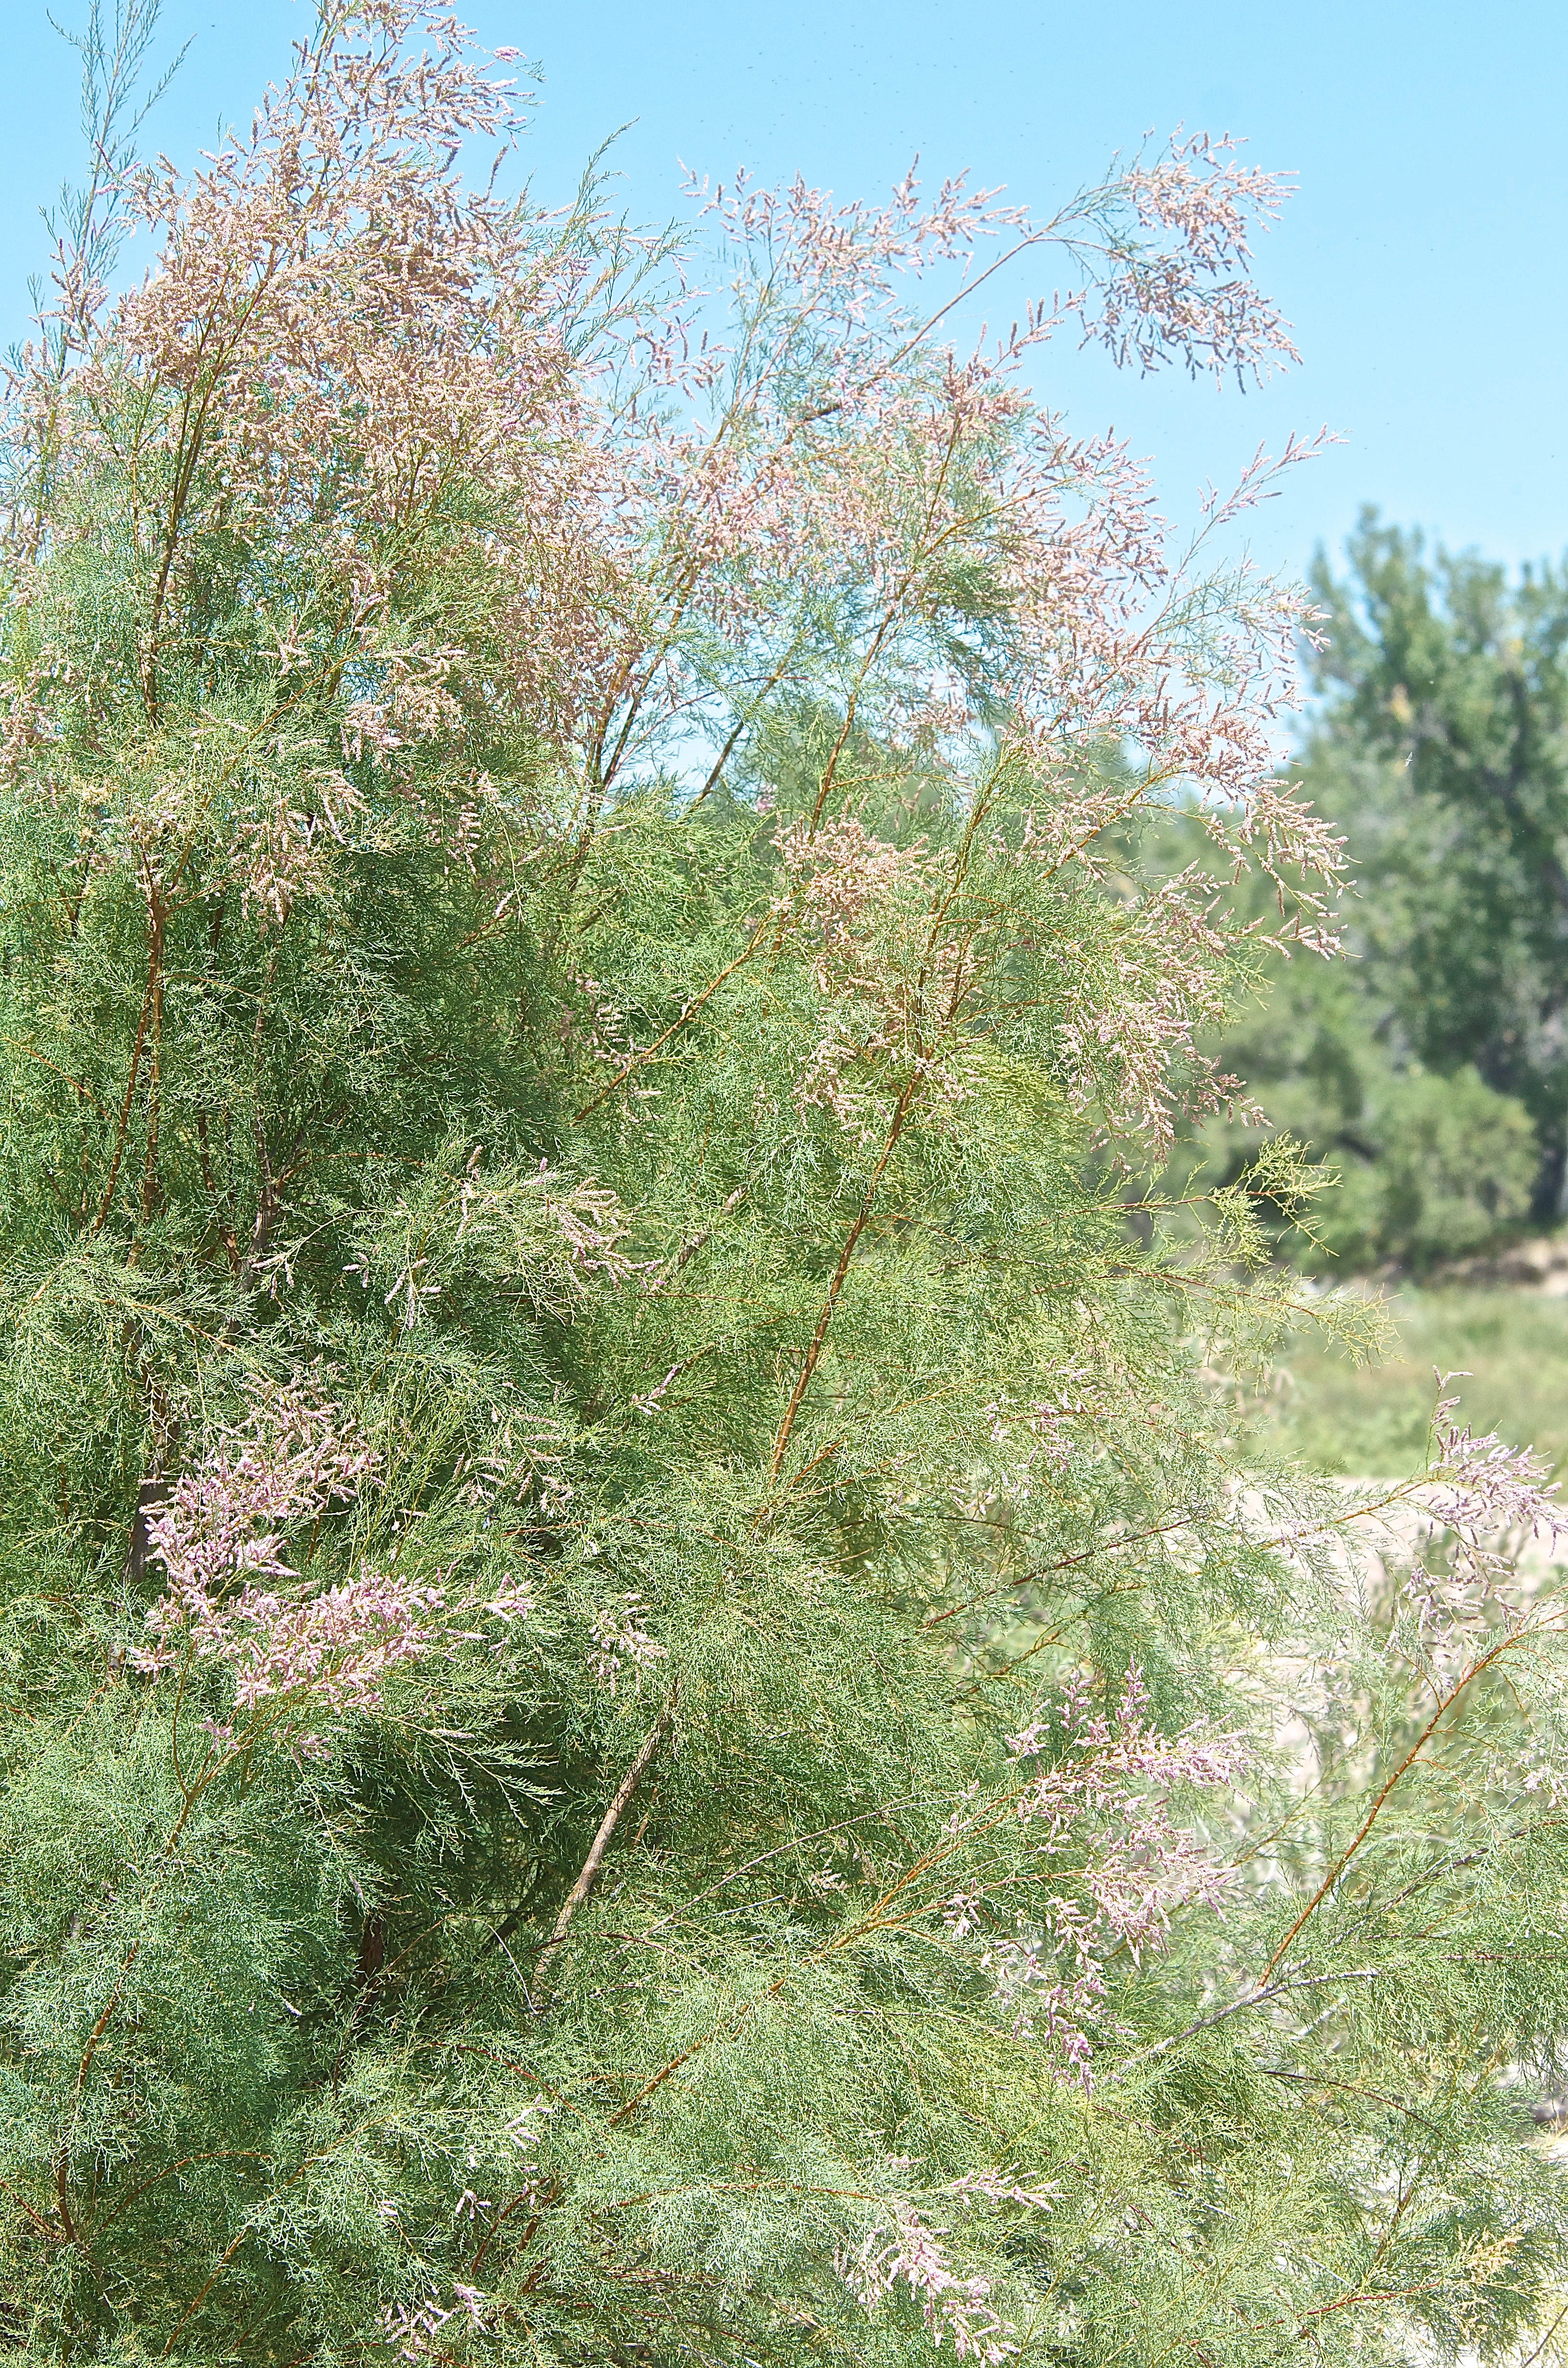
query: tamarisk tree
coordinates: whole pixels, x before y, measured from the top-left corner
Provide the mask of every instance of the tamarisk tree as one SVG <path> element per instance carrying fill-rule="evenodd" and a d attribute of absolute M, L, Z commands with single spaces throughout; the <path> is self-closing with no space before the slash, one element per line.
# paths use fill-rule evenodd
<path fill-rule="evenodd" d="M 1279 874 L 1293 937 L 1326 946 L 1339 847 L 1270 768 L 1299 600 L 1210 551 L 1270 478 L 1264 461 L 1175 555 L 1132 458 L 1027 398 L 1053 336 L 1098 337 L 1132 366 L 1256 375 L 1290 354 L 1247 258 L 1277 189 L 1222 144 L 1142 154 L 1039 223 L 960 183 L 866 208 L 796 188 L 699 189 L 689 234 L 637 235 L 587 194 L 563 215 L 506 192 L 522 99 L 460 25 L 403 0 L 327 6 L 286 84 L 189 179 L 132 164 L 126 130 L 152 16 L 130 0 L 87 43 L 97 178 L 62 214 L 54 300 L 13 380 L 6 454 L 0 995 L 5 1098 L 0 1434 L 0 2247 L 5 2344 L 39 2361 L 677 2362 L 1228 2362 L 1494 2354 L 1547 2326 L 1564 2215 L 1515 2100 L 1551 2072 L 1567 2007 L 1553 1613 L 1494 1548 L 1553 1520 L 1536 1466 L 1440 1411 L 1431 1471 L 1359 1496 L 1265 1467 L 1211 1380 L 1281 1317 L 1243 1188 L 1213 1197 L 1199 1247 L 1130 1237 L 1120 1157 L 1156 1167 L 1178 1110 L 1232 1094 L 1196 1054 L 1245 931 L 1198 873 L 1135 879 L 1124 852 L 1138 816 L 1183 801 L 1236 862 Z M 1066 286 L 994 344 L 952 347 L 953 302 L 1006 264 Z M 1403 1519 L 1419 1565 L 1380 1593 L 1355 1578 L 1356 1521 Z M 107 293 L 132 231 L 153 253 L 130 293 Z M 1293 1189 L 1278 1144 L 1257 1190 Z"/>

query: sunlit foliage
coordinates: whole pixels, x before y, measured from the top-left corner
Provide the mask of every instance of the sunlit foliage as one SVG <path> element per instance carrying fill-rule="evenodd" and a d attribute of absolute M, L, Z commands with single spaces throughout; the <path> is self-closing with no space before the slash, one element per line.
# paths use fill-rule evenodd
<path fill-rule="evenodd" d="M 1248 573 L 1170 558 L 1134 462 L 1026 400 L 1018 363 L 1059 332 L 1101 336 L 1124 360 L 1251 374 L 1289 351 L 1246 259 L 1273 185 L 1203 142 L 1121 166 L 1042 225 L 958 185 L 867 210 L 803 188 L 701 195 L 690 237 L 634 235 L 589 192 L 563 217 L 509 195 L 517 95 L 450 19 L 385 0 L 326 9 L 289 84 L 187 184 L 124 154 L 127 79 L 96 69 L 105 184 L 64 216 L 54 303 L 12 390 L 5 582 L 4 1077 L 0 2216 L 6 2342 L 29 2361 L 663 2362 L 1154 2362 L 1405 2359 L 1415 2330 L 1496 2348 L 1540 2319 L 1560 2256 L 1553 2177 L 1521 2141 L 1517 2083 L 1549 2067 L 1564 2012 L 1551 1618 L 1493 1544 L 1551 1522 L 1531 1463 L 1439 1415 L 1431 1474 L 1389 1492 L 1325 1491 L 1260 1467 L 1213 1383 L 1289 1314 L 1256 1213 L 1303 1189 L 1288 1150 L 1208 1203 L 1200 1242 L 1134 1244 L 1118 1155 L 1160 1156 L 1179 1111 L 1230 1094 L 1198 1054 L 1247 923 L 1195 872 L 1131 876 L 1125 830 L 1178 798 L 1227 856 L 1294 882 L 1273 928 L 1312 958 L 1331 940 L 1335 840 L 1270 769 L 1300 600 Z M 1006 259 L 1067 284 L 985 351 L 943 342 L 953 290 Z M 1364 1603 L 1346 1535 L 1403 1520 L 1419 1566 Z M 155 257 L 129 295 L 104 292 L 132 224 Z M 129 3 L 103 53 L 136 63 L 149 18 Z"/>

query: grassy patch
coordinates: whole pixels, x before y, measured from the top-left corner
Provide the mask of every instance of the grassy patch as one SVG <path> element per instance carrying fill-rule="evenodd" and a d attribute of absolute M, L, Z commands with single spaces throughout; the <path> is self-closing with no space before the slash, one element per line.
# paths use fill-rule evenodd
<path fill-rule="evenodd" d="M 1477 1433 L 1494 1429 L 1512 1444 L 1531 1444 L 1557 1469 L 1568 1468 L 1568 1300 L 1508 1287 L 1403 1289 L 1389 1297 L 1395 1337 L 1385 1358 L 1359 1369 L 1311 1336 L 1300 1336 L 1288 1344 L 1277 1367 L 1265 1417 L 1287 1446 L 1312 1468 L 1330 1474 L 1403 1475 L 1423 1463 L 1435 1394 L 1434 1369 L 1469 1373 L 1460 1383 L 1461 1416 Z"/>

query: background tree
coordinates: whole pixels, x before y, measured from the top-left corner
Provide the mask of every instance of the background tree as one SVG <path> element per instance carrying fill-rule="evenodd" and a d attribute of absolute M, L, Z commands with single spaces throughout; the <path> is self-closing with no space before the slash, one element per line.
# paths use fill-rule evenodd
<path fill-rule="evenodd" d="M 1346 914 L 1352 969 L 1342 978 L 1274 962 L 1264 981 L 1265 1009 L 1226 1037 L 1219 1057 L 1245 1075 L 1276 1123 L 1297 1133 L 1341 1171 L 1345 1190 L 1323 1208 L 1324 1247 L 1358 1264 L 1390 1257 L 1414 1266 L 1475 1248 L 1512 1223 L 1563 1214 L 1568 1131 L 1568 586 L 1553 568 L 1526 569 L 1517 583 L 1473 554 L 1426 556 L 1418 534 L 1383 525 L 1369 511 L 1350 545 L 1348 575 L 1338 581 L 1320 554 L 1312 584 L 1323 623 L 1311 670 L 1324 702 L 1303 750 L 1305 789 L 1346 840 L 1358 893 Z M 1249 1155 L 1210 1129 L 1209 1156 L 1234 1164 Z"/>
<path fill-rule="evenodd" d="M 1468 554 L 1424 560 L 1419 538 L 1368 518 L 1351 546 L 1351 581 L 1336 586 L 1321 563 L 1314 586 L 1328 619 L 1318 683 L 1330 694 L 1332 716 L 1312 765 L 1322 803 L 1347 817 L 1356 809 L 1365 844 L 1366 957 L 1373 993 L 1383 1001 L 1416 1059 L 1443 1073 L 1471 1063 L 1496 1090 L 1517 1096 L 1532 1114 L 1543 1149 L 1540 1206 L 1557 1214 L 1562 1206 L 1568 1121 L 1568 584 L 1551 567 L 1528 570 L 1511 586 L 1502 568 Z M 1405 775 L 1392 796 L 1382 766 Z"/>
<path fill-rule="evenodd" d="M 20 2359 L 572 2362 L 1038 2360 L 1403 2359 L 1415 2339 L 1498 2351 L 1540 2317 L 1563 2244 L 1555 2179 L 1518 2140 L 1516 2080 L 1551 2065 L 1564 2023 L 1555 1622 L 1486 1544 L 1551 1518 L 1529 1460 L 1439 1418 L 1430 1474 L 1369 1499 L 1264 1471 L 1203 1378 L 1290 1312 L 1287 1286 L 1233 1280 L 1264 1248 L 1245 1189 L 1213 1196 L 1206 1246 L 1131 1250 L 1105 1142 L 1164 1152 L 1179 1110 L 1221 1091 L 1197 1050 L 1246 920 L 1194 875 L 1129 877 L 1110 844 L 1135 809 L 1179 796 L 1228 853 L 1297 881 L 1301 931 L 1322 932 L 1335 845 L 1267 769 L 1300 600 L 1247 576 L 1171 566 L 1129 457 L 1026 402 L 1017 360 L 1065 324 L 1146 366 L 1264 367 L 1284 341 L 1245 265 L 1269 181 L 1201 142 L 1136 160 L 1038 226 L 958 185 L 871 209 L 744 186 L 710 198 L 684 249 L 581 208 L 551 218 L 459 160 L 513 139 L 515 96 L 446 16 L 329 5 L 286 86 L 186 185 L 163 167 L 111 189 L 156 242 L 146 279 L 113 303 L 62 254 L 72 332 L 23 359 L 6 446 L 1 1383 L 0 2219 L 6 2338 Z M 1050 245 L 1073 290 L 985 353 L 944 347 L 945 268 Z M 1370 1628 L 1342 1583 L 1346 1524 L 1405 1506 L 1429 1546 Z M 1292 1163 L 1271 1152 L 1257 1187 L 1288 1199 Z"/>
<path fill-rule="evenodd" d="M 1387 924 L 1386 904 L 1368 912 L 1359 894 L 1349 909 L 1347 962 L 1331 967 L 1267 952 L 1240 983 L 1232 1015 L 1210 1045 L 1221 1067 L 1246 1079 L 1269 1139 L 1300 1144 L 1335 1180 L 1314 1201 L 1309 1229 L 1294 1226 L 1287 1211 L 1274 1211 L 1269 1228 L 1277 1254 L 1315 1273 L 1352 1274 L 1390 1262 L 1417 1278 L 1447 1260 L 1483 1251 L 1530 1222 L 1542 1168 L 1539 1139 L 1524 1102 L 1490 1087 L 1469 1062 L 1444 1073 L 1416 1061 L 1385 995 L 1392 973 L 1412 1005 L 1417 1004 L 1408 974 L 1391 953 L 1385 969 L 1363 951 L 1369 932 Z M 1199 1177 L 1229 1184 L 1257 1161 L 1257 1123 L 1213 1113 L 1199 1121 L 1180 1145 L 1166 1183 L 1178 1191 Z M 1349 845 L 1358 845 L 1357 815 L 1343 817 Z"/>

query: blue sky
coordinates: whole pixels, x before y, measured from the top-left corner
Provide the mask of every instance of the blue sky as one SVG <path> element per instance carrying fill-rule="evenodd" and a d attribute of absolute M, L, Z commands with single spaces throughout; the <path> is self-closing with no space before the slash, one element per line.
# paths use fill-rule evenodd
<path fill-rule="evenodd" d="M 563 196 L 597 142 L 628 123 L 615 152 L 628 207 L 645 220 L 679 210 L 679 160 L 718 177 L 744 163 L 765 178 L 802 174 L 846 195 L 876 196 L 918 152 L 930 179 L 962 166 L 1040 211 L 1151 131 L 1201 128 L 1244 136 L 1252 161 L 1297 175 L 1298 193 L 1259 253 L 1259 275 L 1294 324 L 1304 367 L 1249 397 L 1164 376 L 1140 383 L 1095 357 L 1055 348 L 1038 365 L 1037 389 L 1086 429 L 1113 423 L 1154 458 L 1162 497 L 1173 518 L 1187 517 L 1203 481 L 1233 477 L 1258 443 L 1328 424 L 1346 439 L 1253 521 L 1252 548 L 1267 565 L 1301 569 L 1319 537 L 1336 543 L 1362 504 L 1510 562 L 1562 554 L 1568 541 L 1563 388 L 1568 380 L 1568 177 L 1561 162 L 1568 74 L 1568 10 L 1560 0 L 1324 0 L 1311 11 L 1268 0 L 1197 0 L 1183 9 L 1148 0 L 801 0 L 765 11 L 750 0 L 472 1 L 464 12 L 488 41 L 517 45 L 543 68 L 543 104 L 531 144 L 536 187 Z M 4 0 L 7 74 L 0 90 L 0 343 L 21 331 L 26 278 L 45 252 L 35 206 L 76 164 L 74 58 L 49 28 L 42 0 Z M 307 21 L 308 0 L 165 0 L 170 46 L 195 35 L 191 54 L 149 130 L 153 143 L 189 162 L 223 120 L 242 119 Z M 1033 290 L 1020 279 L 1007 312 Z"/>

